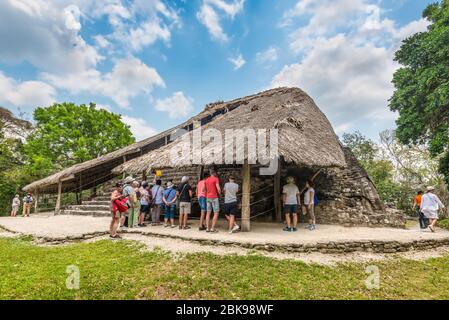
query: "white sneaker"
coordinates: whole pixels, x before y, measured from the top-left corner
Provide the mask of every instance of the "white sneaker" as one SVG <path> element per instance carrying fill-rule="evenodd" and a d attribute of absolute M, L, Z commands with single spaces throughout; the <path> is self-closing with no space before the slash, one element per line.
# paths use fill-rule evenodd
<path fill-rule="evenodd" d="M 234 233 L 238 231 L 239 229 L 240 231 L 240 227 L 237 225 L 235 226 L 234 226 L 230 233 Z"/>

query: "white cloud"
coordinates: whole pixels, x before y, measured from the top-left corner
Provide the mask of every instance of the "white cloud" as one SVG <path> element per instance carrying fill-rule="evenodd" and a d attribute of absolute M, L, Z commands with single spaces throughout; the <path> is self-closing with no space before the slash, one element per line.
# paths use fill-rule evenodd
<path fill-rule="evenodd" d="M 164 41 L 169 42 L 171 35 L 170 30 L 166 27 L 161 25 L 156 21 L 148 21 L 143 24 L 137 28 L 130 30 L 129 34 L 128 39 L 134 51 L 141 51 L 145 47 L 154 43 L 159 39 Z"/>
<path fill-rule="evenodd" d="M 0 62 L 15 63 L 28 62 L 40 69 L 57 73 L 77 72 L 96 65 L 103 57 L 97 52 L 95 48 L 87 44 L 80 35 L 81 26 L 80 22 L 81 12 L 76 4 L 69 4 L 64 1 L 55 2 L 46 0 L 29 1 L 25 0 L 7 0 L 0 3 L 0 42 L 7 45 L 0 45 Z"/>
<path fill-rule="evenodd" d="M 234 66 L 234 70 L 238 70 L 246 64 L 246 62 L 241 53 L 238 57 L 232 58 L 232 57 L 228 59 L 233 65 Z"/>
<path fill-rule="evenodd" d="M 235 15 L 243 10 L 245 0 L 235 0 L 230 3 L 223 0 L 203 0 L 202 4 L 199 11 L 197 13 L 197 18 L 208 30 L 213 39 L 217 41 L 224 42 L 229 42 L 229 37 L 224 31 L 220 23 L 220 18 L 217 12 L 217 9 L 224 13 L 228 17 L 234 19 Z"/>
<path fill-rule="evenodd" d="M 172 96 L 165 99 L 157 99 L 155 106 L 156 110 L 160 111 L 167 112 L 170 118 L 179 118 L 186 117 L 193 109 L 193 99 L 185 96 L 183 92 L 175 92 Z"/>
<path fill-rule="evenodd" d="M 136 58 L 130 58 L 117 61 L 112 71 L 103 75 L 98 71 L 94 69 L 90 69 L 83 72 L 61 76 L 47 73 L 42 73 L 42 78 L 46 80 L 56 87 L 67 90 L 73 94 L 84 92 L 101 95 L 110 98 L 122 108 L 129 108 L 129 100 L 141 93 L 150 94 L 155 86 L 165 87 L 165 83 L 155 69 L 149 67 Z"/>
<path fill-rule="evenodd" d="M 0 103 L 8 103 L 18 107 L 38 107 L 51 105 L 55 100 L 56 92 L 54 88 L 46 83 L 38 81 L 28 81 L 20 82 L 8 77 L 1 72 L 0 73 Z"/>
<path fill-rule="evenodd" d="M 276 61 L 278 58 L 278 49 L 274 47 L 271 47 L 266 50 L 261 52 L 258 52 L 256 55 L 256 61 L 259 63 L 267 63 Z"/>
<path fill-rule="evenodd" d="M 147 124 L 147 123 L 144 119 L 140 118 L 136 118 L 124 115 L 122 115 L 122 121 L 126 124 L 130 126 L 130 130 L 138 142 L 139 141 L 147 138 L 153 136 L 158 133 L 158 131 Z"/>
<path fill-rule="evenodd" d="M 316 99 L 318 105 L 329 117 L 338 132 L 352 128 L 358 128 L 363 123 L 375 130 L 393 126 L 397 115 L 388 110 L 388 100 L 391 96 L 394 88 L 391 82 L 393 74 L 399 66 L 394 61 L 394 52 L 404 38 L 416 32 L 425 30 L 428 24 L 425 20 L 414 21 L 405 26 L 398 28 L 394 21 L 382 17 L 382 10 L 379 6 L 371 4 L 364 0 L 327 0 L 319 1 L 303 0 L 297 2 L 295 8 L 285 13 L 282 25 L 292 25 L 295 17 L 306 17 L 306 25 L 290 33 L 290 47 L 294 53 L 299 53 L 299 62 L 284 66 L 273 78 L 270 86 L 299 86 Z"/>

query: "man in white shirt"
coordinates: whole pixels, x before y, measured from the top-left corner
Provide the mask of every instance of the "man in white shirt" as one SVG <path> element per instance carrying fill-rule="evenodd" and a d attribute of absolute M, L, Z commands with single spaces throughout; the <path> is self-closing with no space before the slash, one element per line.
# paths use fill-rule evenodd
<path fill-rule="evenodd" d="M 300 202 L 300 193 L 299 189 L 296 185 L 293 177 L 289 176 L 287 179 L 287 184 L 283 188 L 283 196 L 282 201 L 283 199 L 284 212 L 287 224 L 287 226 L 283 230 L 288 232 L 297 231 L 298 214 L 299 210 Z M 291 221 L 290 215 L 294 218 Z"/>
<path fill-rule="evenodd" d="M 429 220 L 429 227 L 432 232 L 435 232 L 435 226 L 437 222 L 438 218 L 438 211 L 441 209 L 445 208 L 445 207 L 438 197 L 433 192 L 436 188 L 429 186 L 426 193 L 422 197 L 421 205 L 420 207 L 421 211 Z"/>
<path fill-rule="evenodd" d="M 226 219 L 229 221 L 229 234 L 239 231 L 240 227 L 236 224 L 236 218 L 238 207 L 237 197 L 237 193 L 239 190 L 239 185 L 235 183 L 235 180 L 233 176 L 229 176 L 229 181 L 224 186 L 224 192 L 225 196 L 224 203 L 224 211 Z"/>

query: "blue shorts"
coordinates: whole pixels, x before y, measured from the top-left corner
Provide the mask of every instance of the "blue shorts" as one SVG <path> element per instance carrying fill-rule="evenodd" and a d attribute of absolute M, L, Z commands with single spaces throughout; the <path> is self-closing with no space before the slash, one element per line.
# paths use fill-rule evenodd
<path fill-rule="evenodd" d="M 199 204 L 201 211 L 207 211 L 207 201 L 205 197 L 201 197 L 198 199 L 199 203 Z"/>
<path fill-rule="evenodd" d="M 283 212 L 284 210 L 284 214 L 298 214 L 299 212 L 299 206 L 297 205 L 284 205 Z"/>
<path fill-rule="evenodd" d="M 164 211 L 165 209 L 164 218 L 167 219 L 174 219 L 175 217 L 176 208 L 176 204 L 173 204 L 169 206 L 169 207 L 164 204 Z"/>

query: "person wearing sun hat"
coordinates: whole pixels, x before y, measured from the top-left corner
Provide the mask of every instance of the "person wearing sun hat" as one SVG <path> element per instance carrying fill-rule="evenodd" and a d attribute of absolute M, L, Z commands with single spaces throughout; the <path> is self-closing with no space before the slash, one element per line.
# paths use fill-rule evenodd
<path fill-rule="evenodd" d="M 432 232 L 435 232 L 435 228 L 438 218 L 438 211 L 441 209 L 445 208 L 445 207 L 438 197 L 434 192 L 435 188 L 433 186 L 429 186 L 426 193 L 422 197 L 421 204 L 420 208 L 425 217 L 429 219 L 429 227 Z"/>
<path fill-rule="evenodd" d="M 174 189 L 174 184 L 170 181 L 168 182 L 167 183 L 167 187 L 163 192 L 163 201 L 165 206 L 164 227 L 169 227 L 169 221 L 170 223 L 172 228 L 176 228 L 174 220 L 175 216 L 176 208 L 177 192 L 175 187 Z"/>

